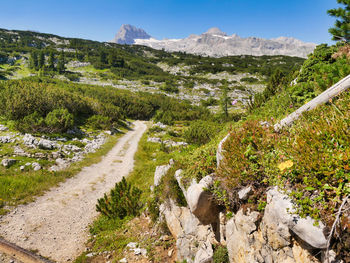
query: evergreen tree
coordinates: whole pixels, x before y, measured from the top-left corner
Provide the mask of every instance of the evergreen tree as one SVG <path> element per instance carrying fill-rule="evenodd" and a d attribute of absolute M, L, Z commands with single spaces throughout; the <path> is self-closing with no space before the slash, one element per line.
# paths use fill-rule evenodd
<path fill-rule="evenodd" d="M 228 85 L 226 84 L 224 84 L 221 98 L 221 105 L 223 112 L 224 113 L 227 118 L 228 116 L 228 106 L 230 102 L 230 98 L 228 96 Z"/>
<path fill-rule="evenodd" d="M 103 64 L 103 65 L 108 63 L 107 58 L 107 54 L 102 50 L 100 53 L 100 63 Z"/>
<path fill-rule="evenodd" d="M 60 74 L 63 73 L 64 73 L 65 69 L 65 58 L 63 50 L 60 55 L 58 60 L 57 69 Z"/>
<path fill-rule="evenodd" d="M 53 71 L 55 70 L 55 56 L 53 52 L 51 51 L 49 55 L 48 62 L 48 68 Z"/>
<path fill-rule="evenodd" d="M 327 13 L 331 16 L 339 18 L 335 21 L 335 26 L 329 29 L 329 33 L 333 36 L 332 40 L 339 41 L 344 41 L 349 42 L 350 40 L 350 0 L 337 0 L 338 3 L 346 6 L 343 8 L 336 8 L 328 10 Z"/>
<path fill-rule="evenodd" d="M 45 55 L 43 51 L 41 51 L 39 55 L 38 63 L 38 67 L 41 69 L 44 68 L 45 64 Z"/>
<path fill-rule="evenodd" d="M 37 70 L 38 68 L 38 59 L 37 52 L 33 51 L 31 54 L 30 58 L 30 62 L 29 62 L 31 70 L 32 69 L 33 69 Z"/>

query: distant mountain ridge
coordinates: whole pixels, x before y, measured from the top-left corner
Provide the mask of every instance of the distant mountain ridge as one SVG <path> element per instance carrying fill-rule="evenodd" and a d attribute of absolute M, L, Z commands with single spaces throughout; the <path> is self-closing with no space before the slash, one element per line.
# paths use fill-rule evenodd
<path fill-rule="evenodd" d="M 156 49 L 163 49 L 169 51 L 179 51 L 188 53 L 218 57 L 237 55 L 253 55 L 257 56 L 268 55 L 285 55 L 290 56 L 305 57 L 314 50 L 317 44 L 304 42 L 297 39 L 289 37 L 281 37 L 273 39 L 266 39 L 254 37 L 242 38 L 235 34 L 229 36 L 216 27 L 211 28 L 206 32 L 199 35 L 192 34 L 186 38 L 182 39 L 168 39 L 158 40 L 153 38 L 142 29 L 129 25 L 123 25 L 116 36 L 111 42 L 122 44 L 134 44 L 147 46 Z"/>

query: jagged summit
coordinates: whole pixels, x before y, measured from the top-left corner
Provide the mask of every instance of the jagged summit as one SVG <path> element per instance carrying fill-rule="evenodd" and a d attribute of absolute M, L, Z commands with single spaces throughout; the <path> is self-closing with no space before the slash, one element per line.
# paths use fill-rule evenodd
<path fill-rule="evenodd" d="M 129 24 L 123 24 L 120 28 L 114 39 L 111 41 L 120 44 L 133 44 L 136 42 L 133 40 L 138 39 L 149 39 L 152 37 L 146 33 L 143 29 L 139 28 L 136 27 Z"/>
<path fill-rule="evenodd" d="M 205 34 L 215 35 L 226 36 L 227 36 L 227 34 L 219 29 L 218 27 L 213 27 L 209 29 Z"/>
<path fill-rule="evenodd" d="M 308 54 L 311 53 L 316 46 L 316 44 L 303 42 L 297 39 L 289 37 L 280 37 L 273 39 L 266 39 L 254 37 L 242 38 L 235 34 L 229 36 L 216 27 L 212 27 L 206 32 L 199 35 L 192 34 L 188 37 L 183 39 L 167 39 L 159 40 L 152 38 L 142 29 L 129 25 L 123 25 L 120 29 L 113 42 L 121 44 L 134 44 L 148 46 L 155 49 L 164 49 L 168 51 L 178 51 L 195 54 L 218 57 L 237 55 L 253 55 L 257 56 L 266 55 L 282 55 L 302 57 L 307 57 Z"/>

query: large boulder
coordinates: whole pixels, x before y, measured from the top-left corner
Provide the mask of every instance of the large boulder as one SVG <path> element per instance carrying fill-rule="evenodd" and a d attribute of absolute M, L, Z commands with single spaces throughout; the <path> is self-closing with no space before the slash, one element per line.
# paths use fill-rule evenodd
<path fill-rule="evenodd" d="M 212 195 L 208 190 L 213 183 L 213 178 L 210 176 L 206 176 L 199 181 L 199 183 L 195 183 L 190 185 L 186 192 L 186 199 L 189 207 L 191 211 L 200 221 L 204 225 L 220 221 L 219 220 L 219 214 L 220 210 L 214 199 Z"/>
<path fill-rule="evenodd" d="M 286 226 L 295 234 L 301 239 L 308 244 L 315 248 L 324 249 L 327 247 L 327 240 L 323 233 L 324 233 L 325 227 L 321 221 L 317 226 L 314 220 L 309 217 L 305 218 L 302 218 L 296 214 L 292 214 L 296 211 L 291 200 L 288 196 L 282 193 L 276 187 L 267 191 L 267 205 L 265 209 L 265 213 L 264 218 L 268 225 L 280 225 L 282 224 Z"/>
<path fill-rule="evenodd" d="M 264 262 L 262 257 L 259 253 L 262 247 L 263 239 L 257 232 L 257 222 L 259 218 L 259 212 L 252 212 L 248 211 L 245 215 L 241 208 L 234 217 L 230 219 L 227 223 L 226 228 L 226 239 L 230 262 L 244 263 L 249 262 Z"/>
<path fill-rule="evenodd" d="M 177 241 L 176 240 L 177 252 L 177 260 L 181 262 L 181 261 L 185 260 L 189 263 L 195 262 L 197 263 L 212 262 L 213 252 L 211 245 L 215 240 L 215 236 L 211 226 L 202 225 L 199 220 L 195 217 L 187 207 L 178 207 L 173 200 L 168 200 L 168 202 L 164 203 L 160 206 L 160 213 L 164 218 L 171 233 Z"/>

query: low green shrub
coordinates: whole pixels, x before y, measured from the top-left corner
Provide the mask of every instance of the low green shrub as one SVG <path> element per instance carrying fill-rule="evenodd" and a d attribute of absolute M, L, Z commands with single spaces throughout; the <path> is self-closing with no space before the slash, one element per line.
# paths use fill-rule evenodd
<path fill-rule="evenodd" d="M 79 80 L 82 75 L 79 73 L 66 72 L 65 71 L 64 76 L 70 80 L 71 81 L 79 81 Z"/>
<path fill-rule="evenodd" d="M 193 143 L 199 145 L 205 144 L 206 143 L 210 141 L 221 129 L 220 125 L 216 123 L 208 121 L 198 120 L 199 121 L 195 121 L 191 122 L 190 126 L 185 130 L 184 135 L 185 138 L 188 143 Z"/>
<path fill-rule="evenodd" d="M 67 130 L 73 127 L 74 123 L 74 119 L 73 115 L 69 113 L 67 109 L 56 109 L 50 112 L 49 112 L 45 118 L 45 123 L 51 130 L 51 132 L 62 132 Z"/>
<path fill-rule="evenodd" d="M 218 100 L 214 99 L 216 98 L 210 97 L 206 100 L 201 100 L 201 102 L 200 102 L 203 107 L 213 106 L 214 105 L 218 105 Z"/>
<path fill-rule="evenodd" d="M 259 79 L 252 77 L 243 77 L 245 78 L 242 78 L 239 80 L 245 82 L 250 83 L 255 83 L 259 82 Z"/>
<path fill-rule="evenodd" d="M 98 202 L 96 206 L 96 210 L 102 214 L 109 218 L 118 218 L 122 219 L 128 216 L 135 216 L 139 215 L 143 205 L 140 201 L 140 197 L 143 191 L 132 185 L 126 181 L 124 176 L 120 183 L 116 183 L 115 187 L 111 190 L 108 196 L 105 194 L 103 198 L 98 199 Z"/>
<path fill-rule="evenodd" d="M 215 249 L 213 256 L 213 262 L 216 263 L 228 263 L 229 261 L 229 259 L 227 247 L 219 246 L 218 245 Z"/>
<path fill-rule="evenodd" d="M 168 93 L 179 93 L 179 88 L 172 84 L 166 83 L 160 86 L 160 90 L 164 91 Z"/>
<path fill-rule="evenodd" d="M 107 129 L 111 127 L 112 123 L 112 122 L 110 118 L 106 116 L 96 115 L 92 115 L 87 121 L 87 125 L 92 128 L 95 129 Z"/>
<path fill-rule="evenodd" d="M 22 132 L 36 132 L 41 131 L 46 127 L 44 118 L 37 112 L 35 110 L 35 112 L 26 116 L 22 119 L 15 122 L 15 128 Z"/>

